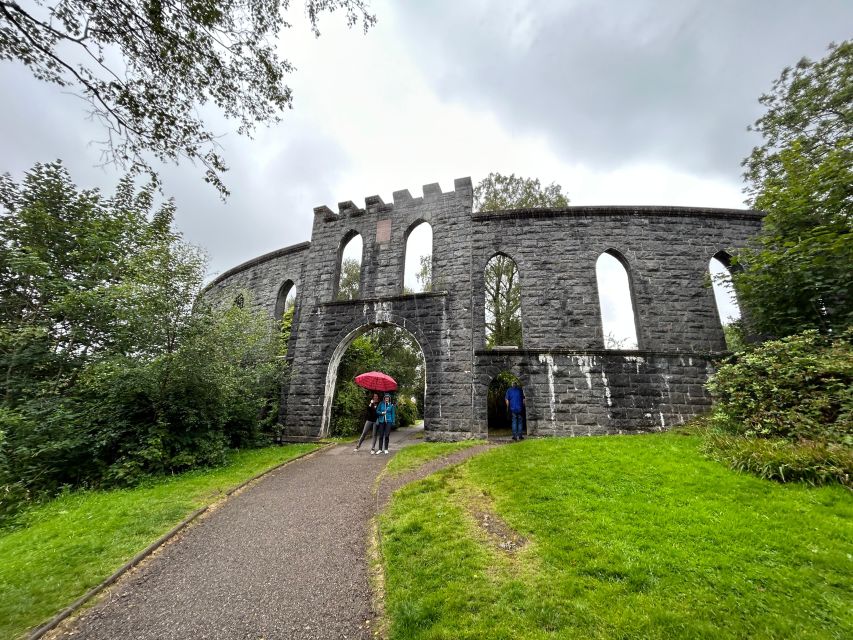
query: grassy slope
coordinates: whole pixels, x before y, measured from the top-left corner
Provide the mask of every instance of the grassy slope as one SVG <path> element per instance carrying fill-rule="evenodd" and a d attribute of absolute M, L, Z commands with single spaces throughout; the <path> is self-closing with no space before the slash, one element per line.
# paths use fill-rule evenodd
<path fill-rule="evenodd" d="M 780 485 L 731 471 L 698 455 L 698 438 L 664 435 L 535 441 L 504 447 L 399 491 L 380 523 L 392 638 L 853 638 L 853 498 L 845 488 Z M 471 500 L 489 502 L 511 527 L 528 539 L 527 546 L 511 555 L 497 549 L 469 515 Z"/>
<path fill-rule="evenodd" d="M 216 500 L 224 492 L 259 473 L 315 447 L 315 445 L 291 445 L 238 452 L 226 467 L 187 473 L 167 479 L 153 480 L 147 485 L 125 490 L 77 492 L 61 497 L 24 514 L 24 528 L 0 532 L 0 638 L 12 638 L 39 624 L 100 582 L 126 561 L 186 517 L 191 512 Z"/>
<path fill-rule="evenodd" d="M 395 454 L 387 466 L 387 474 L 396 475 L 414 469 L 433 459 L 451 454 L 459 450 L 483 444 L 484 440 L 464 440 L 459 442 L 441 443 L 434 443 L 426 442 L 405 447 Z"/>

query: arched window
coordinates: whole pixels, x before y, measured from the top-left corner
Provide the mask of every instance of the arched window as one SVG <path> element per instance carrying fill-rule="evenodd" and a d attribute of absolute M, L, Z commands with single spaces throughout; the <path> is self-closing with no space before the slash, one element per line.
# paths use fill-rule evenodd
<path fill-rule="evenodd" d="M 355 234 L 345 240 L 340 252 L 339 275 L 335 299 L 340 300 L 352 300 L 360 297 L 360 284 L 363 243 L 361 235 Z"/>
<path fill-rule="evenodd" d="M 294 284 L 291 280 L 287 280 L 281 285 L 277 297 L 274 312 L 274 318 L 279 321 L 287 310 L 294 308 L 296 296 L 296 288 Z"/>
<path fill-rule="evenodd" d="M 709 270 L 718 313 L 721 324 L 725 327 L 741 319 L 741 314 L 736 295 L 732 282 L 731 273 L 728 267 L 730 257 L 721 251 L 709 260 Z"/>
<path fill-rule="evenodd" d="M 638 349 L 638 344 L 635 313 L 633 307 L 630 281 L 625 259 L 615 251 L 609 250 L 600 255 L 596 263 L 596 275 L 601 312 L 604 346 L 608 349 Z"/>
<path fill-rule="evenodd" d="M 497 254 L 488 261 L 484 271 L 486 344 L 489 348 L 499 346 L 522 346 L 521 293 L 520 277 L 518 267 L 513 259 L 503 254 Z"/>
<path fill-rule="evenodd" d="M 406 241 L 403 289 L 403 293 L 415 293 L 432 291 L 432 272 L 433 236 L 431 224 L 424 222 L 418 222 L 409 230 Z"/>

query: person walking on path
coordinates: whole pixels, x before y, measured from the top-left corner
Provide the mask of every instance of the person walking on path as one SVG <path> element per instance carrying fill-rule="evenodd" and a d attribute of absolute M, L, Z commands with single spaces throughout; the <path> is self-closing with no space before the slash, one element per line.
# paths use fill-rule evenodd
<path fill-rule="evenodd" d="M 372 442 L 375 443 L 375 437 L 377 414 L 377 408 L 379 404 L 379 397 L 378 393 L 373 393 L 372 398 L 365 411 L 365 422 L 362 433 L 354 450 L 356 452 L 358 452 L 369 431 L 371 431 Z M 371 453 L 374 453 L 374 449 L 371 447 Z"/>
<path fill-rule="evenodd" d="M 377 422 L 376 435 L 374 438 L 374 449 L 376 442 L 376 436 L 379 440 L 379 446 L 375 453 L 380 453 L 389 454 L 389 443 L 391 426 L 394 424 L 396 417 L 396 409 L 391 400 L 390 394 L 385 393 L 383 401 L 377 406 Z"/>
<path fill-rule="evenodd" d="M 518 381 L 513 381 L 511 386 L 507 391 L 505 397 L 505 402 L 508 410 L 511 414 L 512 438 L 513 441 L 518 441 L 524 439 L 523 430 L 523 413 L 525 405 L 525 400 L 523 391 L 518 385 Z"/>

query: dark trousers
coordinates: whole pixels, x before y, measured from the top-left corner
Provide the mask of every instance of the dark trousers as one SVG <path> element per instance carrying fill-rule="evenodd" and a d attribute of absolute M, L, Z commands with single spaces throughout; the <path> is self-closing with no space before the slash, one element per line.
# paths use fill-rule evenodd
<path fill-rule="evenodd" d="M 523 437 L 523 417 L 521 413 L 512 412 L 511 419 L 512 430 L 512 434 L 514 438 L 519 438 Z"/>
<path fill-rule="evenodd" d="M 371 449 L 383 450 L 389 448 L 390 432 L 391 424 L 386 422 L 377 422 L 373 441 L 374 445 Z M 377 437 L 379 442 L 378 448 L 376 445 Z"/>

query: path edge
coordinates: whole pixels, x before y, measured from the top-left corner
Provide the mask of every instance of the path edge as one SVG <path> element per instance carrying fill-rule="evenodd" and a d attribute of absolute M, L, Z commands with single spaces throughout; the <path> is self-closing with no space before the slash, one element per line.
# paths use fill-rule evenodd
<path fill-rule="evenodd" d="M 166 533 L 145 548 L 120 567 L 116 571 L 46 622 L 24 636 L 29 640 L 38 640 L 80 609 L 87 603 L 117 581 L 121 577 L 176 536 L 214 505 L 218 505 L 249 484 L 287 465 L 310 455 L 316 454 L 339 444 L 331 442 L 287 460 L 253 476 L 227 491 L 218 499 L 192 513 Z"/>
<path fill-rule="evenodd" d="M 462 464 L 474 457 L 490 451 L 497 445 L 487 440 L 483 443 L 430 460 L 395 477 L 387 474 L 387 465 L 380 471 L 372 487 L 374 502 L 374 511 L 369 525 L 368 536 L 367 555 L 373 606 L 376 621 L 375 636 L 383 640 L 390 638 L 390 623 L 385 606 L 386 598 L 386 579 L 382 549 L 382 536 L 380 519 L 389 506 L 393 493 L 412 483 L 422 480 L 434 474 Z M 383 493 L 383 482 L 390 482 L 398 486 L 392 486 L 386 497 Z M 436 468 L 423 475 L 424 469 L 438 462 L 442 462 Z M 457 460 L 452 459 L 464 452 L 464 456 Z"/>

